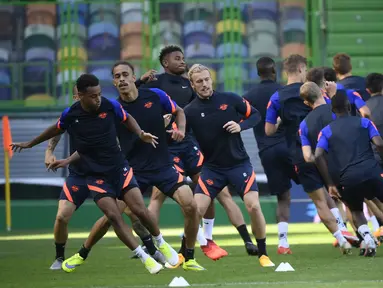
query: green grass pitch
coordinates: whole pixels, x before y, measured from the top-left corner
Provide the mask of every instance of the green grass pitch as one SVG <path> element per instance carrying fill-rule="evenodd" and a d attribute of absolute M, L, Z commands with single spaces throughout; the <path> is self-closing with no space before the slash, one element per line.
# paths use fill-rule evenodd
<path fill-rule="evenodd" d="M 34 235 L 16 233 L 8 234 L 0 233 L 0 287 L 5 288 L 17 287 L 50 288 L 122 288 L 129 287 L 154 288 L 167 287 L 174 277 L 182 276 L 190 283 L 191 287 L 223 287 L 227 288 L 268 287 L 298 288 L 355 287 L 383 287 L 383 258 L 378 251 L 376 258 L 366 258 L 358 256 L 359 249 L 353 249 L 353 255 L 345 256 L 331 245 L 333 238 L 321 224 L 290 224 L 289 229 L 289 241 L 294 255 L 277 255 L 277 225 L 268 225 L 267 232 L 268 254 L 277 266 L 282 262 L 289 262 L 294 268 L 296 272 L 275 272 L 276 268 L 261 268 L 257 258 L 247 256 L 241 240 L 233 227 L 215 227 L 214 231 L 215 241 L 229 252 L 229 256 L 214 262 L 203 255 L 199 248 L 196 249 L 196 259 L 208 270 L 200 272 L 185 272 L 181 268 L 174 270 L 163 270 L 159 275 L 150 275 L 139 260 L 129 259 L 132 253 L 120 243 L 112 231 L 92 250 L 86 262 L 73 273 L 68 274 L 62 271 L 50 271 L 49 267 L 55 255 L 52 233 Z M 71 232 L 67 244 L 66 257 L 72 256 L 82 244 L 87 232 Z M 179 247 L 181 229 L 162 229 L 166 240 L 176 248 Z"/>

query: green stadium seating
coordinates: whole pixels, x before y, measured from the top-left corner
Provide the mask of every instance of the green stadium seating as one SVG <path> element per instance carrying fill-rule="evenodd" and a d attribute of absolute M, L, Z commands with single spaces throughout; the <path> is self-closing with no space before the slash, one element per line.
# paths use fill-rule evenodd
<path fill-rule="evenodd" d="M 376 55 L 377 56 L 383 56 L 383 33 L 379 33 L 347 34 L 329 33 L 327 39 L 327 52 L 329 56 L 334 55 L 338 53 L 346 53 L 352 56 L 361 56 L 363 57 Z"/>
<path fill-rule="evenodd" d="M 327 16 L 327 26 L 328 32 L 332 33 L 349 32 L 375 32 L 383 32 L 382 17 L 383 19 L 383 11 L 328 11 Z"/>
<path fill-rule="evenodd" d="M 337 10 L 343 11 L 352 10 L 373 10 L 377 11 L 383 9 L 383 1 L 381 0 L 327 0 L 326 3 L 326 10 L 330 11 Z"/>

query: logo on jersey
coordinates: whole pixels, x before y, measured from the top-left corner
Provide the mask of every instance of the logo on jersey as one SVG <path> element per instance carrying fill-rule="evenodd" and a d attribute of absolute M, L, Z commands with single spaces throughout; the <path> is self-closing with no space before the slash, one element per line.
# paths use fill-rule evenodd
<path fill-rule="evenodd" d="M 198 147 L 196 146 L 195 146 L 192 148 L 196 151 L 198 151 Z"/>
<path fill-rule="evenodd" d="M 95 184 L 101 185 L 105 182 L 103 181 L 105 180 L 99 179 L 95 181 L 97 183 Z"/>
<path fill-rule="evenodd" d="M 103 112 L 99 114 L 98 117 L 102 119 L 105 119 L 107 117 L 107 113 Z"/>
<path fill-rule="evenodd" d="M 188 88 L 188 86 L 180 86 L 184 89 Z"/>
<path fill-rule="evenodd" d="M 78 192 L 79 191 L 79 187 L 75 186 L 74 184 L 71 188 L 72 191 L 74 192 Z"/>
<path fill-rule="evenodd" d="M 203 113 L 201 113 L 201 117 L 205 117 L 205 114 Z"/>
<path fill-rule="evenodd" d="M 208 180 L 207 178 L 206 183 L 210 186 L 214 184 L 213 180 L 209 179 Z"/>
<path fill-rule="evenodd" d="M 148 102 L 144 104 L 144 107 L 148 109 L 152 107 L 153 103 L 152 102 Z"/>
<path fill-rule="evenodd" d="M 228 107 L 228 105 L 226 104 L 221 104 L 219 108 L 220 110 L 225 111 Z"/>

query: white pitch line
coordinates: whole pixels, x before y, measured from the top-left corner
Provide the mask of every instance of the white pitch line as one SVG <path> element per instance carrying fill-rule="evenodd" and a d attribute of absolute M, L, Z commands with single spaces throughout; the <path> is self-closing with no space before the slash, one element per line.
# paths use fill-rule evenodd
<path fill-rule="evenodd" d="M 193 284 L 189 283 L 191 287 L 215 287 L 236 286 L 262 285 L 280 285 L 303 284 L 346 284 L 350 283 L 357 284 L 366 284 L 383 283 L 383 280 L 350 280 L 328 281 L 315 280 L 311 281 L 283 281 L 269 282 L 265 281 L 243 282 L 237 282 L 215 283 L 203 283 Z M 168 287 L 168 283 L 164 285 L 128 285 L 130 286 L 125 285 L 121 286 L 122 285 L 114 286 L 100 286 L 66 287 L 69 288 L 157 288 Z"/>

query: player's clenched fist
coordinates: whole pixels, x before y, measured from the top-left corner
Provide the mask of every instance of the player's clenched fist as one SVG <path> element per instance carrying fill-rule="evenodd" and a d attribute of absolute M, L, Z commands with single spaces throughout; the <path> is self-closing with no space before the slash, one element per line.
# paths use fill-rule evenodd
<path fill-rule="evenodd" d="M 241 130 L 241 128 L 239 124 L 234 121 L 230 121 L 226 123 L 223 127 L 225 129 L 229 132 L 232 133 L 239 133 Z"/>
<path fill-rule="evenodd" d="M 185 132 L 184 132 L 179 129 L 174 129 L 172 130 L 167 130 L 167 134 L 168 133 L 173 135 L 171 136 L 174 141 L 180 142 L 184 139 L 185 135 Z"/>

